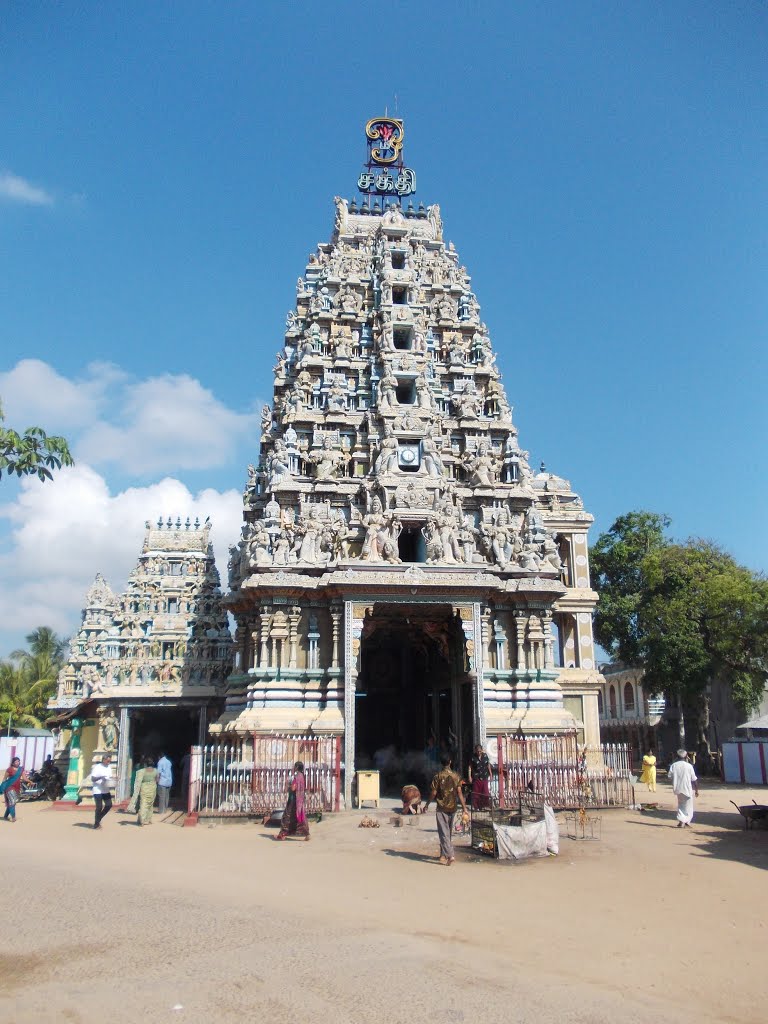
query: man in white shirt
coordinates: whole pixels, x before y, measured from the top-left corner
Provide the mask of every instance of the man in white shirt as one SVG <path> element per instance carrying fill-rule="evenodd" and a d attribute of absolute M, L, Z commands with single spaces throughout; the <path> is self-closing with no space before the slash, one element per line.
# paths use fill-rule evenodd
<path fill-rule="evenodd" d="M 102 820 L 111 809 L 112 805 L 111 788 L 112 771 L 111 766 L 111 755 L 107 753 L 102 756 L 101 762 L 93 766 L 91 774 L 92 786 L 96 809 L 95 814 L 94 829 L 100 829 Z"/>
<path fill-rule="evenodd" d="M 670 766 L 668 775 L 672 785 L 673 792 L 677 797 L 678 804 L 677 815 L 677 827 L 690 827 L 694 811 L 693 796 L 698 797 L 697 777 L 692 766 L 689 762 L 687 751 L 680 748 L 677 752 L 678 760 Z"/>
<path fill-rule="evenodd" d="M 163 751 L 157 764 L 158 780 L 158 809 L 160 814 L 166 813 L 168 808 L 169 798 L 173 780 L 172 773 L 172 763 Z"/>

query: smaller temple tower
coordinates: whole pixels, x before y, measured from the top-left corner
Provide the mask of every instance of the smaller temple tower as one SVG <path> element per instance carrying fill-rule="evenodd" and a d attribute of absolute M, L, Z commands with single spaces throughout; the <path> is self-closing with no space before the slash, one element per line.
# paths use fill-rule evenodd
<path fill-rule="evenodd" d="M 138 758 L 165 752 L 178 764 L 186 751 L 205 736 L 208 722 L 220 710 L 224 685 L 233 663 L 233 644 L 221 598 L 220 582 L 209 537 L 211 522 L 159 519 L 155 525 L 147 522 L 142 550 L 125 592 L 117 599 L 100 573 L 88 592 L 80 629 L 71 642 L 69 659 L 60 674 L 57 694 L 48 704 L 62 726 L 62 740 L 70 745 L 68 795 L 75 799 L 95 760 L 107 752 L 116 759 L 118 799 L 128 795 L 134 764 Z"/>

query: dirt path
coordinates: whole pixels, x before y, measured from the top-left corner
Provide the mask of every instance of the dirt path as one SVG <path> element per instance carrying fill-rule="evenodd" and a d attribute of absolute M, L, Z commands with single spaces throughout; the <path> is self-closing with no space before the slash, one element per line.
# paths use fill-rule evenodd
<path fill-rule="evenodd" d="M 0 840 L 6 885 L 0 928 L 0 1020 L 23 1024 L 53 1021 L 91 1024 L 321 1020 L 330 1024 L 420 1022 L 648 1024 L 731 1022 L 757 1024 L 765 1019 L 766 899 L 768 892 L 768 829 L 745 833 L 729 801 L 765 800 L 765 792 L 711 786 L 702 793 L 693 830 L 675 829 L 669 791 L 659 793 L 663 810 L 652 814 L 619 811 L 602 814 L 602 840 L 591 844 L 562 840 L 560 857 L 519 864 L 498 864 L 462 850 L 452 868 L 438 866 L 433 816 L 413 827 L 393 828 L 382 813 L 380 829 L 358 829 L 358 812 L 329 818 L 313 828 L 312 841 L 276 843 L 261 825 L 180 828 L 160 823 L 140 830 L 126 815 L 112 813 L 99 833 L 91 830 L 86 812 L 54 812 L 44 805 L 20 805 L 18 825 L 1 825 Z"/>

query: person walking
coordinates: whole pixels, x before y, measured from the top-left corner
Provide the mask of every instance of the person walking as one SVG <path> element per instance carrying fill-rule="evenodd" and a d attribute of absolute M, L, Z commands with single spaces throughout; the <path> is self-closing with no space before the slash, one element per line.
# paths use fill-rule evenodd
<path fill-rule="evenodd" d="M 4 820 L 16 823 L 16 805 L 20 796 L 22 771 L 21 761 L 19 757 L 13 757 L 0 786 L 0 792 L 4 796 L 6 807 L 4 815 Z"/>
<path fill-rule="evenodd" d="M 671 765 L 668 772 L 673 791 L 677 798 L 677 827 L 690 827 L 694 812 L 693 796 L 698 797 L 698 781 L 692 765 L 689 763 L 687 751 L 680 748 L 677 752 L 678 760 Z"/>
<path fill-rule="evenodd" d="M 642 772 L 640 776 L 639 781 L 647 785 L 648 791 L 652 792 L 656 792 L 656 757 L 651 749 L 642 757 Z"/>
<path fill-rule="evenodd" d="M 157 774 L 158 810 L 161 815 L 166 813 L 168 809 L 171 789 L 173 781 L 172 764 L 164 752 L 161 752 L 160 758 L 157 764 Z"/>
<path fill-rule="evenodd" d="M 304 773 L 304 765 L 301 761 L 297 761 L 294 766 L 294 774 L 290 784 L 288 798 L 281 822 L 281 829 L 275 839 L 283 842 L 287 837 L 295 835 L 301 837 L 306 841 L 310 840 L 309 828 L 306 814 L 305 799 L 306 779 Z"/>
<path fill-rule="evenodd" d="M 471 796 L 473 809 L 486 809 L 491 806 L 490 783 L 493 770 L 489 758 L 481 744 L 477 744 L 469 766 L 469 780 L 471 784 Z"/>
<path fill-rule="evenodd" d="M 95 818 L 93 828 L 100 829 L 102 819 L 108 814 L 112 807 L 111 784 L 112 775 L 111 764 L 111 756 L 108 752 L 102 756 L 100 763 L 93 766 L 91 774 L 92 788 L 95 804 Z"/>
<path fill-rule="evenodd" d="M 128 808 L 129 813 L 138 813 L 137 824 L 140 826 L 152 824 L 153 807 L 157 791 L 157 782 L 158 772 L 151 757 L 146 757 L 143 765 L 136 773 L 133 792 Z"/>
<path fill-rule="evenodd" d="M 463 813 L 467 813 L 467 807 L 461 786 L 461 778 L 451 769 L 452 759 L 446 752 L 441 759 L 442 768 L 432 779 L 429 796 L 424 805 L 425 812 L 432 800 L 436 801 L 436 817 L 440 848 L 439 863 L 449 866 L 453 864 L 455 855 L 452 839 L 453 822 L 457 807 L 457 801 L 461 803 Z"/>

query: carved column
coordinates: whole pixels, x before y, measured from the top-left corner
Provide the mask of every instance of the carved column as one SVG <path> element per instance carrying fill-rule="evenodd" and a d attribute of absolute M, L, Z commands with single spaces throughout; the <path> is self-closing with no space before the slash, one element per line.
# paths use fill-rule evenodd
<path fill-rule="evenodd" d="M 357 660 L 359 653 L 364 619 L 354 617 L 354 604 L 350 601 L 344 601 L 344 723 L 345 727 L 344 748 L 344 762 L 345 778 L 344 783 L 345 807 L 351 808 L 351 797 L 355 766 L 354 760 L 355 742 L 355 698 L 357 674 Z"/>
<path fill-rule="evenodd" d="M 333 604 L 330 610 L 332 622 L 332 651 L 331 668 L 335 669 L 339 669 L 339 646 L 342 612 L 341 606 L 337 604 Z"/>
<path fill-rule="evenodd" d="M 548 608 L 543 615 L 544 647 L 544 669 L 551 669 L 555 667 L 554 662 L 552 624 L 552 612 Z"/>
<path fill-rule="evenodd" d="M 289 655 L 289 668 L 293 669 L 297 669 L 298 639 L 298 634 L 301 615 L 301 608 L 298 606 L 292 606 L 289 616 L 289 644 L 290 648 Z"/>
<path fill-rule="evenodd" d="M 521 671 L 527 668 L 527 664 L 525 646 L 525 639 L 527 627 L 527 615 L 521 611 L 514 612 L 514 619 L 516 636 L 517 658 L 516 668 Z"/>
<path fill-rule="evenodd" d="M 259 669 L 265 669 L 269 667 L 269 645 L 268 647 L 269 638 L 270 616 L 268 611 L 265 607 L 260 616 L 260 641 L 261 645 L 259 661 Z"/>
<path fill-rule="evenodd" d="M 491 618 L 492 614 L 489 605 L 483 605 L 481 613 L 481 625 L 482 651 L 483 665 L 490 665 L 490 648 Z"/>

